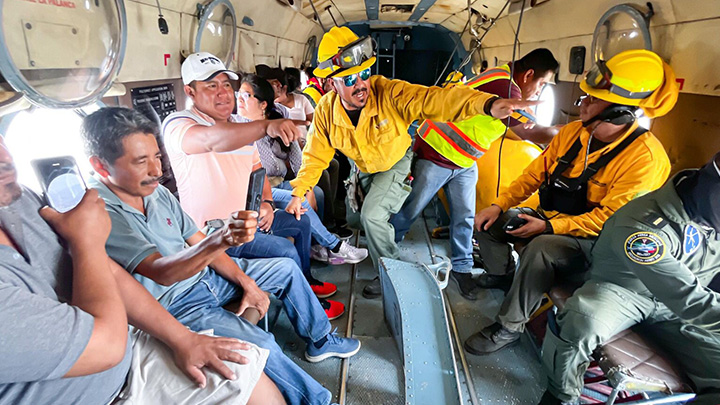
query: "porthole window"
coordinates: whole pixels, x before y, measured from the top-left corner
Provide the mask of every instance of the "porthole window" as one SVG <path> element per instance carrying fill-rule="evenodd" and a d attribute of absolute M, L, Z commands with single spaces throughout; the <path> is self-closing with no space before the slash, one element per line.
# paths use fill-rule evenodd
<path fill-rule="evenodd" d="M 0 71 L 9 84 L 16 90 L 25 94 L 30 101 L 39 106 L 54 108 L 77 108 L 95 102 L 110 88 L 121 66 L 125 50 L 126 38 L 126 18 L 123 0 L 102 0 L 104 1 L 63 2 L 67 7 L 43 1 L 10 1 L 0 2 Z"/>
<path fill-rule="evenodd" d="M 208 52 L 220 58 L 229 69 L 233 58 L 236 41 L 237 27 L 236 18 L 233 6 L 229 0 L 214 0 L 202 8 L 198 29 L 195 41 L 195 52 Z"/>
<path fill-rule="evenodd" d="M 82 123 L 82 117 L 77 111 L 65 109 L 50 109 L 37 107 L 25 110 L 4 118 L 2 124 L 5 142 L 14 159 L 17 169 L 19 183 L 24 185 L 39 193 L 43 191 L 29 162 L 34 159 L 61 156 L 72 156 L 76 161 L 86 181 L 92 173 L 92 169 L 85 154 L 80 132 Z"/>
<path fill-rule="evenodd" d="M 535 106 L 535 116 L 537 120 L 537 125 L 546 126 L 552 126 L 556 109 L 556 104 L 554 90 L 554 86 L 549 84 L 544 86 L 538 98 L 538 99 L 543 102 Z"/>

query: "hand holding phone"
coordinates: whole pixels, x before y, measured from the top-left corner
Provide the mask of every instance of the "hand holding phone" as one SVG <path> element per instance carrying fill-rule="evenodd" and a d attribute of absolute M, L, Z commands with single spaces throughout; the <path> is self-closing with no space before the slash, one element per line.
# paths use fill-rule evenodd
<path fill-rule="evenodd" d="M 69 156 L 35 159 L 31 163 L 35 171 L 43 190 L 44 197 L 48 205 L 61 213 L 67 212 L 79 204 L 87 189 L 79 169 L 73 157 Z"/>
<path fill-rule="evenodd" d="M 247 198 L 245 210 L 260 212 L 259 211 L 262 200 L 262 194 L 266 175 L 266 171 L 263 167 L 251 172 L 248 187 Z"/>

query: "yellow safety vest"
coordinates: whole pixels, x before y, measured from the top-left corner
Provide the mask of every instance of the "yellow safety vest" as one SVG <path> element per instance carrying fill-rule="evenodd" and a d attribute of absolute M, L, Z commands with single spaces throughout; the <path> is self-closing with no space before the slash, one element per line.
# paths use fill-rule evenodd
<path fill-rule="evenodd" d="M 322 96 L 322 94 L 318 88 L 313 84 L 312 84 L 308 86 L 303 90 L 303 95 L 307 96 L 307 97 L 311 104 L 314 109 Z"/>
<path fill-rule="evenodd" d="M 500 137 L 506 131 L 503 121 L 485 115 L 478 115 L 467 120 L 455 123 L 447 122 L 438 122 L 426 120 L 422 123 L 418 131 L 420 137 L 440 154 L 458 166 L 466 168 L 471 167 L 489 148 L 493 141 Z M 493 81 L 503 79 L 507 80 L 511 78 L 509 65 L 504 65 L 486 71 L 468 81 L 464 85 L 475 88 Z"/>

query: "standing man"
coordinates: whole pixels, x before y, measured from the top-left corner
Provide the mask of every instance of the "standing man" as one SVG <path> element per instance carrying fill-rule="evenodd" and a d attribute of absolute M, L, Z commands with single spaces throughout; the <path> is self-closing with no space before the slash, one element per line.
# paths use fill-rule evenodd
<path fill-rule="evenodd" d="M 593 350 L 621 331 L 637 325 L 656 343 L 672 357 L 693 383 L 699 398 L 692 404 L 720 404 L 720 294 L 707 287 L 720 271 L 720 152 L 700 170 L 688 170 L 678 173 L 659 190 L 629 203 L 608 220 L 594 248 L 589 280 L 568 299 L 563 309 L 557 316 L 557 324 L 549 327 L 543 345 L 543 364 L 549 379 L 548 389 L 540 402 L 545 405 L 577 403 L 583 386 L 582 380 Z"/>
<path fill-rule="evenodd" d="M 395 241 L 400 242 L 428 203 L 441 187 L 445 187 L 450 209 L 450 234 L 452 258 L 452 269 L 451 276 L 457 283 L 462 296 L 470 300 L 476 300 L 477 286 L 471 275 L 473 264 L 472 250 L 473 221 L 475 212 L 477 175 L 476 161 L 489 148 L 491 143 L 505 132 L 505 122 L 482 114 L 457 123 L 438 123 L 427 120 L 420 126 L 414 147 L 418 159 L 413 170 L 414 186 L 403 207 L 390 221 L 395 229 Z M 507 95 L 510 88 L 512 97 L 527 100 L 537 97 L 544 86 L 551 81 L 560 66 L 548 49 L 536 49 L 526 55 L 518 61 L 488 70 L 468 82 L 468 86 L 480 91 L 501 96 Z M 512 130 L 524 137 L 542 143 L 548 143 L 557 132 L 558 128 L 537 126 L 527 130 L 519 121 L 511 119 Z"/>
<path fill-rule="evenodd" d="M 580 107 L 580 120 L 564 126 L 549 145 L 491 206 L 476 214 L 475 225 L 479 232 L 478 241 L 486 272 L 477 281 L 482 288 L 509 288 L 495 322 L 469 338 L 465 343 L 466 350 L 473 354 L 486 354 L 500 349 L 518 340 L 525 324 L 539 307 L 543 296 L 559 280 L 580 284 L 586 277 L 590 250 L 606 219 L 630 200 L 660 187 L 669 175 L 670 162 L 662 145 L 654 135 L 638 126 L 636 114 L 640 108 L 649 117 L 661 116 L 670 111 L 677 100 L 678 89 L 672 69 L 653 52 L 644 50 L 630 50 L 615 55 L 601 68 L 606 69 L 602 75 L 598 66 L 592 69 L 580 85 L 587 94 Z M 539 211 L 513 217 L 512 212 L 500 216 L 539 190 L 540 198 Z M 509 242 L 525 245 L 520 251 L 519 265 L 516 272 Z M 514 222 L 525 222 L 512 231 L 507 227 Z"/>
<path fill-rule="evenodd" d="M 303 162 L 296 179 L 292 181 L 293 198 L 285 209 L 299 218 L 302 212 L 301 204 L 307 191 L 316 184 L 323 170 L 327 168 L 337 149 L 354 162 L 359 173 L 357 185 L 365 195 L 360 212 L 360 221 L 366 233 L 370 255 L 377 269 L 379 257 L 399 258 L 393 225 L 388 222 L 392 214 L 397 213 L 410 192 L 411 137 L 406 130 L 415 119 L 460 120 L 482 114 L 504 119 L 515 109 L 528 107 L 535 102 L 502 99 L 496 96 L 459 87 L 445 89 L 411 84 L 400 80 L 389 80 L 381 76 L 371 77 L 370 68 L 375 62 L 372 39 L 368 37 L 360 38 L 347 27 L 334 27 L 322 37 L 318 52 L 318 68 L 314 70 L 315 75 L 331 81 L 334 92 L 326 94 L 317 105 L 313 125 L 308 135 L 308 143 L 303 153 Z M 362 291 L 364 296 L 370 298 L 379 296 L 381 291 L 378 277 Z"/>

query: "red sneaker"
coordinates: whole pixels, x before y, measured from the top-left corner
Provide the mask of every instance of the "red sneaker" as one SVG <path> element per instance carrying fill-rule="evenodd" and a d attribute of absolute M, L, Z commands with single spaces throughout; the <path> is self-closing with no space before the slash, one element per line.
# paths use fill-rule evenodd
<path fill-rule="evenodd" d="M 333 320 L 338 318 L 344 314 L 345 310 L 345 305 L 339 302 L 330 300 L 320 299 L 320 302 L 325 311 L 326 314 L 329 320 Z"/>
<path fill-rule="evenodd" d="M 319 298 L 327 298 L 333 295 L 337 292 L 337 286 L 331 283 L 322 282 L 313 278 L 314 279 L 308 280 L 308 281 L 314 294 Z"/>

